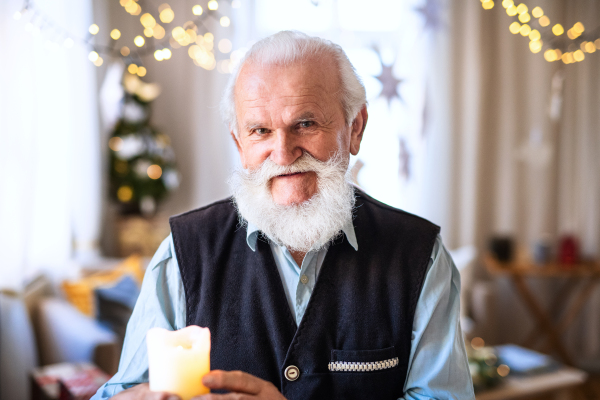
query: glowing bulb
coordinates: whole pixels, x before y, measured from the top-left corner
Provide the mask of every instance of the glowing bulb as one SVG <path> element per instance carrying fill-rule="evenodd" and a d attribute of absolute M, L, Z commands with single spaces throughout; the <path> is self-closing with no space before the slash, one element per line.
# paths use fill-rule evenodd
<path fill-rule="evenodd" d="M 507 8 L 511 6 L 514 6 L 514 1 L 512 0 L 503 0 L 502 2 L 502 6 L 505 8 Z"/>
<path fill-rule="evenodd" d="M 165 59 L 164 58 L 163 51 L 159 49 L 154 52 L 154 57 L 157 61 L 161 61 Z"/>
<path fill-rule="evenodd" d="M 68 37 L 64 40 L 63 45 L 66 48 L 72 48 L 74 44 L 74 40 Z"/>
<path fill-rule="evenodd" d="M 542 48 L 542 42 L 539 40 L 535 41 L 531 41 L 529 44 L 530 50 L 534 53 L 538 53 Z"/>
<path fill-rule="evenodd" d="M 561 60 L 566 64 L 569 64 L 573 62 L 573 57 L 571 53 L 569 52 L 562 54 Z"/>
<path fill-rule="evenodd" d="M 173 21 L 174 17 L 174 13 L 172 9 L 171 8 L 167 8 L 163 10 L 162 10 L 159 15 L 160 20 L 164 23 L 169 23 Z"/>
<path fill-rule="evenodd" d="M 585 45 L 585 50 L 589 53 L 594 53 L 596 51 L 596 47 L 595 47 L 594 43 L 590 42 L 587 42 Z"/>
<path fill-rule="evenodd" d="M 98 25 L 94 24 L 91 24 L 89 28 L 89 33 L 93 35 L 95 35 L 99 32 L 99 28 Z"/>
<path fill-rule="evenodd" d="M 552 28 L 552 32 L 557 36 L 559 36 L 563 34 L 564 32 L 564 28 L 559 24 L 555 24 Z"/>
<path fill-rule="evenodd" d="M 156 25 L 153 29 L 153 34 L 154 38 L 159 39 L 159 40 L 164 38 L 165 34 L 166 33 L 164 28 L 160 25 Z"/>
<path fill-rule="evenodd" d="M 123 46 L 120 50 L 121 55 L 124 56 L 128 56 L 130 54 L 130 50 L 127 46 Z"/>
<path fill-rule="evenodd" d="M 543 27 L 545 27 L 549 25 L 550 23 L 550 19 L 546 16 L 542 16 L 539 20 L 540 25 Z"/>
<path fill-rule="evenodd" d="M 134 39 L 134 44 L 138 47 L 142 47 L 144 45 L 145 41 L 143 37 L 138 35 Z"/>
<path fill-rule="evenodd" d="M 204 40 L 207 42 L 213 42 L 214 38 L 214 35 L 212 33 L 208 32 L 204 35 Z"/>
<path fill-rule="evenodd" d="M 156 25 L 156 21 L 154 17 L 150 14 L 149 13 L 145 13 L 140 17 L 140 21 L 142 25 L 146 28 L 152 28 Z"/>
<path fill-rule="evenodd" d="M 145 28 L 143 32 L 146 37 L 152 37 L 154 33 L 154 30 L 151 28 Z"/>
<path fill-rule="evenodd" d="M 166 9 L 167 9 L 171 8 L 169 4 L 165 3 L 164 3 L 162 4 L 158 7 L 158 9 L 159 13 Z"/>
<path fill-rule="evenodd" d="M 175 27 L 172 31 L 172 36 L 174 39 L 179 41 L 180 40 L 185 36 L 185 30 L 181 27 L 177 26 L 179 27 Z"/>
<path fill-rule="evenodd" d="M 549 62 L 553 62 L 553 61 L 557 60 L 557 55 L 555 51 L 551 49 L 547 49 L 544 54 L 544 58 Z"/>
<path fill-rule="evenodd" d="M 579 35 L 584 32 L 584 26 L 581 22 L 577 22 L 573 27 L 573 28 Z"/>
<path fill-rule="evenodd" d="M 531 31 L 529 35 L 529 39 L 532 41 L 535 41 L 540 40 L 541 36 L 538 30 L 535 29 Z"/>
<path fill-rule="evenodd" d="M 230 40 L 226 39 L 221 39 L 219 42 L 218 46 L 219 50 L 223 53 L 228 53 L 230 52 L 232 48 L 232 44 Z"/>
<path fill-rule="evenodd" d="M 194 15 L 202 15 L 203 11 L 203 8 L 199 5 L 195 5 L 194 7 L 193 5 L 192 11 Z"/>
<path fill-rule="evenodd" d="M 221 26 L 226 27 L 230 26 L 230 19 L 226 16 L 224 16 L 220 18 L 220 22 Z"/>
<path fill-rule="evenodd" d="M 585 54 L 580 50 L 576 50 L 573 54 L 573 58 L 578 62 L 583 61 L 585 58 Z"/>
<path fill-rule="evenodd" d="M 136 74 L 138 69 L 138 66 L 135 64 L 130 64 L 128 67 L 128 72 L 131 74 Z"/>
<path fill-rule="evenodd" d="M 117 190 L 117 195 L 118 199 L 122 202 L 127 202 L 131 200 L 133 196 L 133 191 L 131 187 L 127 186 L 122 186 Z"/>
<path fill-rule="evenodd" d="M 476 337 L 471 340 L 471 345 L 473 348 L 474 349 L 479 349 L 484 347 L 485 345 L 485 343 L 483 339 L 479 337 Z"/>
<path fill-rule="evenodd" d="M 526 13 L 528 11 L 528 7 L 524 4 L 519 4 L 517 7 L 517 12 L 520 14 Z"/>
<path fill-rule="evenodd" d="M 163 52 L 163 56 L 165 60 L 167 60 L 171 58 L 172 54 L 171 50 L 167 48 L 166 48 L 161 52 Z"/>
<path fill-rule="evenodd" d="M 91 62 L 95 62 L 99 57 L 99 54 L 95 51 L 91 51 L 88 56 L 88 58 Z"/>
<path fill-rule="evenodd" d="M 115 136 L 110 139 L 108 144 L 110 149 L 116 152 L 117 152 L 121 149 L 123 141 L 122 138 L 118 137 Z"/>
<path fill-rule="evenodd" d="M 142 66 L 140 66 L 137 71 L 137 75 L 141 77 L 145 76 L 147 72 L 146 68 Z"/>
<path fill-rule="evenodd" d="M 491 0 L 484 0 L 482 3 L 483 8 L 487 10 L 492 9 L 494 6 L 494 2 Z"/>
<path fill-rule="evenodd" d="M 541 7 L 537 6 L 532 11 L 532 13 L 533 17 L 538 18 L 542 17 L 544 14 L 544 13 Z"/>
<path fill-rule="evenodd" d="M 509 16 L 515 16 L 517 13 L 517 6 L 516 8 L 513 4 L 512 6 L 509 6 L 506 11 Z"/>
<path fill-rule="evenodd" d="M 506 377 L 509 373 L 510 372 L 510 368 L 505 364 L 501 364 L 497 369 L 497 373 L 502 377 Z"/>
<path fill-rule="evenodd" d="M 213 11 L 218 9 L 218 2 L 215 0 L 210 0 L 207 5 L 209 10 L 211 10 Z"/>
<path fill-rule="evenodd" d="M 162 175 L 162 169 L 159 165 L 153 164 L 148 167 L 147 172 L 148 176 L 152 179 L 154 180 L 159 179 Z"/>
<path fill-rule="evenodd" d="M 113 29 L 110 34 L 111 38 L 114 40 L 118 40 L 121 36 L 121 32 L 117 29 Z"/>
<path fill-rule="evenodd" d="M 557 55 L 557 60 L 562 58 L 563 53 L 562 52 L 560 49 L 555 49 L 556 57 Z"/>
<path fill-rule="evenodd" d="M 530 21 L 531 18 L 529 13 L 525 12 L 525 13 L 520 14 L 518 18 L 522 23 L 526 23 Z"/>
<path fill-rule="evenodd" d="M 17 11 L 13 14 L 13 19 L 18 20 L 22 17 L 22 16 L 21 12 Z"/>
<path fill-rule="evenodd" d="M 520 31 L 519 31 L 522 36 L 528 36 L 531 31 L 531 29 L 529 25 L 525 24 L 523 24 L 520 29 Z"/>

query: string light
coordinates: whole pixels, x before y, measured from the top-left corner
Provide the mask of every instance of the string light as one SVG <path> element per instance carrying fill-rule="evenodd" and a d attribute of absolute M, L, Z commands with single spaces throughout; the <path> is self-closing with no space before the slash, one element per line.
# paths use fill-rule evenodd
<path fill-rule="evenodd" d="M 218 1 L 214 0 L 210 0 L 207 5 L 209 10 L 210 10 L 214 11 L 218 9 L 219 6 Z"/>
<path fill-rule="evenodd" d="M 217 64 L 214 47 L 218 48 L 221 53 L 226 54 L 231 53 L 232 49 L 231 41 L 227 39 L 218 41 L 217 47 L 213 33 L 205 31 L 199 35 L 197 26 L 206 26 L 203 20 L 208 17 L 216 17 L 222 27 L 231 27 L 231 20 L 229 16 L 223 15 L 216 16 L 213 12 L 218 10 L 220 5 L 217 0 L 209 0 L 206 6 L 208 13 L 198 4 L 191 8 L 196 19 L 186 22 L 182 27 L 168 28 L 171 34 L 167 36 L 167 30 L 161 24 L 170 24 L 174 19 L 175 15 L 173 9 L 165 2 L 158 7 L 158 13 L 154 15 L 150 12 L 142 12 L 142 4 L 147 4 L 138 0 L 119 0 L 119 4 L 130 14 L 138 16 L 140 22 L 144 28 L 143 35 L 137 35 L 133 40 L 135 47 L 122 46 L 118 47 L 95 43 L 91 37 L 75 37 L 80 44 L 89 48 L 88 59 L 97 66 L 103 65 L 105 56 L 127 58 L 126 63 L 129 71 L 142 77 L 147 73 L 146 69 L 130 62 L 132 60 L 139 60 L 147 54 L 153 55 L 158 60 L 169 60 L 172 56 L 172 49 L 198 44 L 202 49 L 202 56 L 194 59 L 195 64 L 209 70 L 214 69 Z M 17 11 L 11 16 L 16 20 L 26 19 L 23 23 L 25 30 L 33 35 L 43 34 L 45 47 L 51 50 L 57 50 L 61 44 L 65 48 L 73 47 L 76 41 L 72 35 L 45 17 L 43 12 L 36 10 L 32 0 L 23 0 L 24 5 L 21 11 Z M 106 30 L 110 39 L 117 41 L 123 38 L 123 32 L 115 28 Z M 230 72 L 233 62 L 227 57 L 218 69 L 222 72 Z M 97 23 L 93 23 L 88 26 L 89 35 L 94 36 L 100 34 L 100 28 Z M 241 7 L 241 0 L 230 0 L 231 9 Z M 493 0 L 481 0 L 489 5 L 493 5 Z M 513 0 L 503 0 L 503 4 L 512 3 Z M 157 41 L 148 41 L 144 38 L 153 38 Z"/>
<path fill-rule="evenodd" d="M 494 6 L 494 4 L 493 0 L 484 0 L 482 3 L 483 8 L 487 10 L 492 9 Z"/>
<path fill-rule="evenodd" d="M 155 164 L 151 165 L 147 168 L 147 173 L 148 177 L 154 180 L 155 180 L 159 179 L 162 175 L 162 169 L 159 165 Z"/>
<path fill-rule="evenodd" d="M 563 34 L 564 33 L 564 29 L 561 24 L 555 24 L 552 28 L 552 33 L 553 31 L 554 35 L 559 36 Z"/>
<path fill-rule="evenodd" d="M 194 5 L 192 9 L 193 14 L 198 16 L 203 14 L 203 8 L 199 5 Z"/>
<path fill-rule="evenodd" d="M 122 186 L 118 189 L 117 194 L 117 198 L 122 202 L 126 202 L 130 201 L 133 197 L 133 191 L 131 187 L 127 186 Z"/>
<path fill-rule="evenodd" d="M 135 64 L 130 64 L 128 67 L 128 72 L 133 75 L 133 74 L 137 74 L 138 66 Z"/>
<path fill-rule="evenodd" d="M 118 40 L 121 36 L 121 32 L 117 29 L 113 29 L 110 34 L 111 38 L 114 40 Z"/>
<path fill-rule="evenodd" d="M 523 3 L 515 5 L 514 0 L 502 0 L 502 5 L 506 10 L 506 14 L 512 17 L 517 16 L 518 21 L 513 21 L 509 26 L 509 31 L 513 34 L 519 33 L 530 40 L 529 45 L 530 50 L 534 53 L 538 53 L 542 51 L 544 46 L 543 35 L 538 29 L 534 29 L 528 23 L 535 25 L 536 22 L 542 28 L 550 26 L 550 18 L 546 15 L 541 7 L 537 6 L 532 9 L 530 15 L 528 6 Z M 569 51 L 564 52 L 559 49 L 546 49 L 543 53 L 544 59 L 549 62 L 561 60 L 564 64 L 569 64 L 585 60 L 585 53 L 593 53 L 600 49 L 600 38 L 596 38 L 594 41 L 590 40 L 589 35 L 582 37 L 585 31 L 584 25 L 580 22 L 576 22 L 571 28 L 566 31 L 568 38 L 576 42 L 570 44 L 563 41 L 558 42 L 559 46 L 568 47 Z M 551 30 L 553 35 L 557 37 L 566 32 L 561 24 L 557 23 L 548 29 Z M 488 9 L 494 7 L 487 7 L 488 0 L 481 0 L 483 8 Z M 598 28 L 593 32 L 598 32 Z"/>

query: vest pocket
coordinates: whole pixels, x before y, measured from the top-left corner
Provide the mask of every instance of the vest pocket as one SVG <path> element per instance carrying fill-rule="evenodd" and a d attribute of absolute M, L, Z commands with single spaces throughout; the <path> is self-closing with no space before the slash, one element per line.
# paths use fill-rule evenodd
<path fill-rule="evenodd" d="M 394 346 L 382 349 L 368 350 L 331 350 L 331 360 L 328 365 L 329 372 L 365 372 L 380 371 L 397 367 L 399 360 Z"/>

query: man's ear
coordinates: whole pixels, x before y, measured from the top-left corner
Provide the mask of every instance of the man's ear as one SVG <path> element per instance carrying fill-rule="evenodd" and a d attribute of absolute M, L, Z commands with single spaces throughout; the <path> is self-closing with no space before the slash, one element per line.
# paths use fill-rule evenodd
<path fill-rule="evenodd" d="M 350 149 L 350 153 L 353 155 L 357 155 L 359 151 L 361 142 L 363 137 L 364 130 L 365 130 L 368 118 L 368 114 L 366 104 L 365 104 L 357 114 L 352 124 L 351 128 Z"/>
<path fill-rule="evenodd" d="M 237 149 L 240 156 L 240 159 L 243 167 L 245 168 L 245 163 L 243 150 L 240 143 L 239 139 L 234 132 L 233 129 L 230 129 L 230 134 L 235 144 Z"/>

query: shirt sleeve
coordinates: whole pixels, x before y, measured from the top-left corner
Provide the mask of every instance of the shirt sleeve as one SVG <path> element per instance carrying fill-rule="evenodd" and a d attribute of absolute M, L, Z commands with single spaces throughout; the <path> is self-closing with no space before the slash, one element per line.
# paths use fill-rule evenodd
<path fill-rule="evenodd" d="M 452 399 L 469 400 L 475 399 L 460 322 L 460 275 L 450 255 L 443 244 L 440 236 L 437 236 L 423 288 L 417 305 L 414 319 L 410 360 L 404 390 L 405 396 L 398 400 Z"/>
<path fill-rule="evenodd" d="M 96 393 L 91 400 L 101 400 L 108 399 L 123 390 L 143 382 L 148 382 L 148 369 L 147 350 L 145 337 L 148 330 L 153 327 L 160 327 L 170 330 L 177 330 L 185 327 L 186 317 L 184 290 L 177 262 L 173 248 L 172 236 L 170 234 L 162 243 L 152 259 L 146 271 L 139 296 L 127 326 L 118 372 L 105 384 Z"/>

